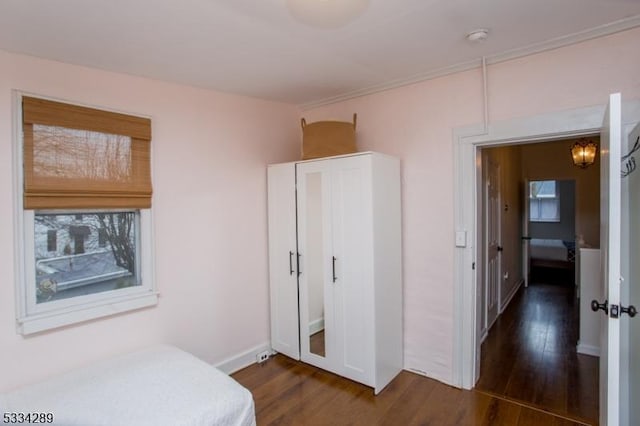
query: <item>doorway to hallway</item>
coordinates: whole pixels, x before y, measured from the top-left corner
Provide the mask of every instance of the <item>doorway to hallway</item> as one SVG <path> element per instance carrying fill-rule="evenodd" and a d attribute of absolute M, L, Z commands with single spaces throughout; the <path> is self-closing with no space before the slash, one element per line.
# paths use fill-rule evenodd
<path fill-rule="evenodd" d="M 504 312 L 497 320 L 481 348 L 481 376 L 476 386 L 476 390 L 523 403 L 558 415 L 592 424 L 598 424 L 599 372 L 599 358 L 577 353 L 579 307 L 572 281 L 560 282 L 559 277 L 552 274 L 537 274 L 528 287 L 522 287 Z"/>

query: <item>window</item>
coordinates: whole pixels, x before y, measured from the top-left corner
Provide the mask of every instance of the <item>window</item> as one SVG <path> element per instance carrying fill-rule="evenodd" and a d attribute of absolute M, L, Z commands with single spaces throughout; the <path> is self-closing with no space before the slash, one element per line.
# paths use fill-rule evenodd
<path fill-rule="evenodd" d="M 35 256 L 36 304 L 71 298 L 80 295 L 95 294 L 140 285 L 137 256 L 136 216 L 135 211 L 103 213 L 83 213 L 81 226 L 77 224 L 77 217 L 65 213 L 55 214 L 55 222 L 63 237 L 66 249 L 59 252 L 55 250 L 44 250 L 39 246 L 40 234 L 44 234 L 47 219 L 52 214 L 35 213 Z M 101 247 L 99 235 L 102 230 L 105 235 L 105 244 Z M 76 249 L 70 254 L 72 245 Z"/>
<path fill-rule="evenodd" d="M 17 142 L 22 157 L 15 158 L 17 179 L 22 185 L 16 197 L 16 205 L 21 217 L 18 253 L 21 253 L 18 287 L 18 329 L 23 335 L 143 307 L 158 303 L 152 274 L 150 209 L 151 205 L 150 150 L 150 119 L 19 95 L 18 109 L 22 117 L 22 137 Z"/>
<path fill-rule="evenodd" d="M 106 228 L 102 228 L 98 229 L 98 243 L 99 247 L 106 247 L 107 243 L 107 232 Z"/>
<path fill-rule="evenodd" d="M 57 231 L 55 230 L 51 229 L 47 230 L 47 251 L 50 252 L 55 252 L 57 249 Z"/>
<path fill-rule="evenodd" d="M 535 222 L 560 222 L 560 203 L 558 182 L 554 180 L 546 180 L 542 181 L 530 181 L 529 209 L 530 213 L 530 221 Z"/>

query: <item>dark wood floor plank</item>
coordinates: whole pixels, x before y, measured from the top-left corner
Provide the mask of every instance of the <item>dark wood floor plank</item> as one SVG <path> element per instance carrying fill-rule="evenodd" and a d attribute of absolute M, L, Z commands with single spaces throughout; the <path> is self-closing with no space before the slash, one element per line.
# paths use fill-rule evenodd
<path fill-rule="evenodd" d="M 448 387 L 442 391 L 436 391 L 432 392 L 428 400 L 429 408 L 418 411 L 412 420 L 412 424 L 419 425 L 427 424 L 434 425 L 449 425 L 453 426 L 462 425 L 471 425 L 480 424 L 485 416 L 492 398 L 480 393 Z M 433 410 L 433 407 L 440 407 L 440 410 Z"/>
<path fill-rule="evenodd" d="M 429 395 L 424 402 L 414 413 L 411 419 L 407 424 L 410 425 L 436 425 L 451 426 L 460 424 L 460 418 L 467 412 L 461 403 L 463 391 L 447 386 L 442 385 L 431 391 Z"/>
<path fill-rule="evenodd" d="M 599 369 L 599 358 L 580 354 L 572 354 L 569 359 L 572 366 L 568 375 L 568 388 L 572 390 L 569 392 L 567 402 L 568 412 L 577 414 L 583 419 L 589 420 L 593 422 L 599 418 L 599 377 L 598 373 Z"/>
<path fill-rule="evenodd" d="M 428 398 L 436 387 L 436 381 L 419 379 L 413 382 L 411 386 L 404 390 L 401 394 L 397 395 L 394 402 L 390 407 L 386 414 L 380 418 L 379 424 L 383 425 L 408 424 L 422 406 L 428 406 Z"/>
<path fill-rule="evenodd" d="M 327 418 L 327 414 L 326 410 L 331 410 L 331 417 L 337 419 L 347 419 L 351 417 L 349 409 L 351 405 L 356 403 L 359 398 L 366 398 L 366 394 L 371 393 L 369 388 L 357 383 L 344 379 L 346 380 L 339 380 L 340 385 L 327 390 L 326 396 L 327 396 L 326 402 L 320 409 L 315 411 L 312 416 L 308 416 L 308 423 L 313 424 L 322 424 Z"/>
<path fill-rule="evenodd" d="M 541 425 L 550 426 L 584 426 L 584 423 L 572 421 L 571 420 L 559 417 L 551 417 L 545 412 L 526 407 L 522 407 L 518 421 L 517 426 L 537 426 Z"/>
<path fill-rule="evenodd" d="M 306 384 L 309 383 L 307 379 L 313 372 L 310 367 L 300 363 L 297 363 L 289 368 L 290 374 L 278 374 L 271 379 L 263 382 L 253 387 L 253 391 L 254 399 L 260 407 L 267 407 L 279 398 L 279 396 L 290 388 L 298 385 L 303 382 Z"/>
<path fill-rule="evenodd" d="M 267 424 L 276 423 L 283 424 L 287 424 L 289 419 L 303 419 L 310 418 L 318 412 L 322 411 L 333 396 L 334 393 L 346 385 L 335 376 L 322 372 L 317 372 L 317 374 L 311 374 L 299 379 L 297 383 L 280 393 L 267 404 L 262 403 L 256 400 L 256 409 L 258 418 Z"/>
<path fill-rule="evenodd" d="M 296 365 L 295 361 L 287 357 L 278 357 L 273 358 L 273 362 L 256 365 L 257 368 L 250 370 L 244 369 L 234 373 L 234 378 L 239 381 L 243 382 L 244 385 L 250 388 L 254 388 L 261 384 L 271 380 L 274 376 L 285 373 L 289 375 L 288 370 L 291 367 Z"/>
<path fill-rule="evenodd" d="M 476 386 L 479 390 L 529 404 L 543 410 L 576 420 L 596 424 L 598 420 L 598 358 L 577 354 L 576 349 L 578 338 L 578 303 L 574 295 L 573 286 L 565 283 L 546 284 L 534 281 L 530 286 L 519 291 L 506 310 L 496 322 L 482 345 L 481 376 Z"/>
<path fill-rule="evenodd" d="M 540 370 L 541 377 L 536 378 L 538 385 L 535 390 L 532 400 L 537 406 L 544 407 L 545 410 L 558 413 L 567 413 L 568 385 L 568 376 L 567 372 L 570 367 L 567 362 L 567 355 L 557 352 L 545 352 Z"/>
<path fill-rule="evenodd" d="M 415 383 L 423 382 L 422 378 L 418 375 L 406 372 L 401 372 L 379 395 L 375 396 L 370 390 L 361 394 L 359 398 L 349 407 L 352 414 L 363 424 L 374 424 L 381 423 L 383 418 L 391 413 L 393 405 L 397 400 L 399 395 L 406 394 L 407 392 L 425 396 L 424 392 L 416 391 L 415 387 Z"/>
<path fill-rule="evenodd" d="M 485 415 L 481 422 L 476 423 L 483 426 L 508 426 L 517 425 L 521 409 L 521 406 L 501 399 L 491 398 L 491 402 L 487 408 Z"/>
<path fill-rule="evenodd" d="M 525 291 L 521 291 L 497 321 L 482 346 L 481 378 L 475 391 L 460 390 L 404 370 L 381 394 L 375 396 L 370 388 L 278 354 L 261 365 L 254 365 L 236 373 L 232 376 L 250 390 L 254 397 L 258 425 L 465 425 L 508 426 L 598 424 L 598 358 L 575 353 L 577 338 L 577 307 L 571 286 L 534 284 Z"/>
<path fill-rule="evenodd" d="M 262 364 L 251 366 L 231 376 L 251 391 L 254 397 L 258 425 L 434 425 L 440 426 L 453 425 L 465 425 L 508 426 L 521 424 L 562 425 L 574 425 L 547 413 L 536 411 L 521 414 L 524 409 L 520 404 L 477 391 L 460 390 L 422 376 L 405 371 L 401 372 L 379 395 L 375 396 L 371 388 L 297 361 L 290 360 L 282 355 L 276 355 Z"/>

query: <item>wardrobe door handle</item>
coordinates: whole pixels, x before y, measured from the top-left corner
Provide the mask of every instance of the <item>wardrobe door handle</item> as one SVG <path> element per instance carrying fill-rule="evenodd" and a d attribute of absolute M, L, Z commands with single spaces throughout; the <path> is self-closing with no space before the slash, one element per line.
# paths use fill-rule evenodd
<path fill-rule="evenodd" d="M 335 269 L 336 264 L 336 260 L 337 260 L 335 256 L 333 256 L 332 259 L 332 266 L 333 282 L 335 283 L 337 279 L 336 272 L 336 267 Z"/>
<path fill-rule="evenodd" d="M 290 275 L 293 275 L 294 271 L 293 266 L 293 254 L 295 254 L 291 251 L 289 251 L 289 259 Z"/>
<path fill-rule="evenodd" d="M 297 254 L 297 261 L 296 259 L 297 265 L 296 263 L 297 271 L 298 271 L 297 274 L 299 276 L 301 275 L 300 264 L 300 258 L 301 256 L 298 252 Z"/>

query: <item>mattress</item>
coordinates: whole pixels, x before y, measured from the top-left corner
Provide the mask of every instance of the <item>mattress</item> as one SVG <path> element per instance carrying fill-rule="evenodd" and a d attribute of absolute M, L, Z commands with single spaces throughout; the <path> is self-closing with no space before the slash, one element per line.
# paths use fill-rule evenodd
<path fill-rule="evenodd" d="M 530 239 L 530 257 L 534 259 L 569 261 L 569 251 L 567 246 L 563 240 L 555 239 Z"/>
<path fill-rule="evenodd" d="M 190 425 L 255 426 L 255 415 L 253 399 L 250 392 L 224 373 L 193 356 L 174 347 L 162 345 L 119 357 L 68 373 L 0 396 L 0 412 L 53 413 L 55 425 L 101 426 Z"/>

